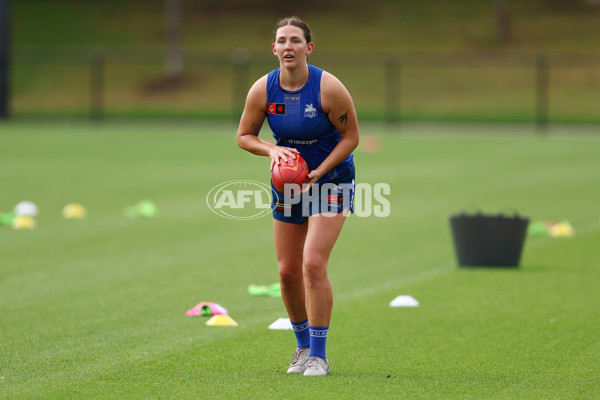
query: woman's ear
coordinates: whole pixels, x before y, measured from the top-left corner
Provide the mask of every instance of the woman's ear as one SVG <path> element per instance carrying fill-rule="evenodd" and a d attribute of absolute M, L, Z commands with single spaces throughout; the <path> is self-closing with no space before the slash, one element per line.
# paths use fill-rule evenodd
<path fill-rule="evenodd" d="M 314 44 L 315 43 L 311 42 L 309 44 L 308 42 L 306 54 L 307 58 L 308 59 L 312 52 L 314 48 Z"/>

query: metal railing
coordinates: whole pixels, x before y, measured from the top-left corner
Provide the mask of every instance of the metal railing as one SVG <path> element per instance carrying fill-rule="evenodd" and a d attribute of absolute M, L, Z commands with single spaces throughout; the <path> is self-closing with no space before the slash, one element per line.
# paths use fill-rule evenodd
<path fill-rule="evenodd" d="M 333 73 L 345 83 L 354 97 L 360 118 L 385 120 L 392 123 L 408 120 L 423 120 L 531 122 L 542 128 L 553 122 L 600 123 L 600 53 L 472 52 L 324 52 L 312 56 L 311 62 Z M 163 73 L 164 49 L 46 49 L 24 48 L 15 50 L 12 62 L 13 109 L 15 117 L 43 115 L 86 115 L 95 120 L 113 116 L 147 116 L 239 118 L 247 92 L 254 80 L 277 67 L 276 59 L 270 54 L 251 53 L 244 50 L 213 52 L 189 50 L 185 52 L 185 80 L 168 83 Z"/>

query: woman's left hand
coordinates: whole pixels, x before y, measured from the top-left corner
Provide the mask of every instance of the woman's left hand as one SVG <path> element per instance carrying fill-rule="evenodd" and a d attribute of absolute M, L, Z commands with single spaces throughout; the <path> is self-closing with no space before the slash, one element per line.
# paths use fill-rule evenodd
<path fill-rule="evenodd" d="M 306 192 L 314 185 L 312 184 L 316 183 L 324 174 L 320 172 L 319 171 L 318 167 L 316 170 L 310 171 L 307 177 L 307 181 L 302 185 L 302 192 Z"/>

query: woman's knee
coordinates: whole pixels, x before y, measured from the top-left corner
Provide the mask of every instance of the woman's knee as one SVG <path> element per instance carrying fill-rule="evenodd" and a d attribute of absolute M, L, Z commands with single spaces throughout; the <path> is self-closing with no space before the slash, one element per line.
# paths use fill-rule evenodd
<path fill-rule="evenodd" d="M 304 258 L 303 273 L 305 281 L 308 285 L 313 285 L 327 279 L 327 259 L 318 255 L 312 255 Z"/>
<path fill-rule="evenodd" d="M 282 284 L 292 284 L 303 279 L 302 264 L 297 262 L 278 261 L 278 270 L 280 279 Z"/>

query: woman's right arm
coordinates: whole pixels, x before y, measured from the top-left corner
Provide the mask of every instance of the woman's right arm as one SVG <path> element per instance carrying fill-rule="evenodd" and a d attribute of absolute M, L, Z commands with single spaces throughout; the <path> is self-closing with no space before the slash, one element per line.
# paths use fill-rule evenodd
<path fill-rule="evenodd" d="M 267 84 L 267 77 L 266 75 L 261 78 L 251 87 L 246 100 L 245 107 L 240 122 L 237 134 L 237 143 L 239 147 L 256 155 L 267 156 L 271 157 L 271 171 L 276 162 L 283 158 L 284 160 L 298 152 L 296 149 L 278 146 L 260 139 L 258 135 L 264 122 L 266 112 L 267 102 L 266 90 Z"/>

